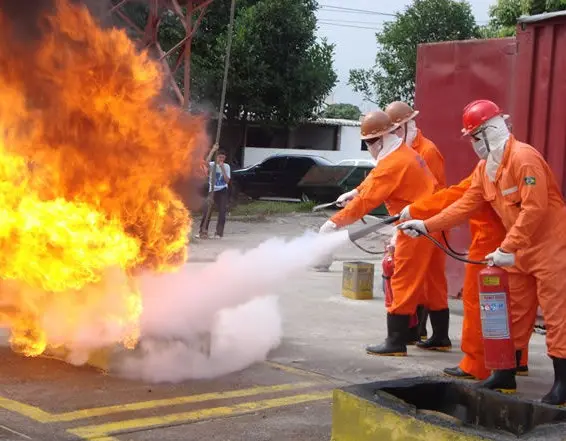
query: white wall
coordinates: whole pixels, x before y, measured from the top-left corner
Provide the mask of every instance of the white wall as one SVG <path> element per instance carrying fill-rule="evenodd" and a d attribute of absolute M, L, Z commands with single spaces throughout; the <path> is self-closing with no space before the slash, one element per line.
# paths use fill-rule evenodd
<path fill-rule="evenodd" d="M 343 159 L 371 159 L 371 155 L 366 151 L 361 151 L 360 127 L 356 126 L 342 126 L 340 132 L 340 137 L 339 150 L 342 152 L 347 153 L 348 157 Z"/>
<path fill-rule="evenodd" d="M 339 150 L 335 151 L 325 150 L 284 149 L 246 147 L 244 150 L 244 168 L 258 163 L 270 156 L 278 154 L 315 155 L 323 157 L 335 163 L 345 159 L 371 159 L 370 153 L 361 150 L 360 127 L 343 126 L 340 128 L 339 141 Z"/>

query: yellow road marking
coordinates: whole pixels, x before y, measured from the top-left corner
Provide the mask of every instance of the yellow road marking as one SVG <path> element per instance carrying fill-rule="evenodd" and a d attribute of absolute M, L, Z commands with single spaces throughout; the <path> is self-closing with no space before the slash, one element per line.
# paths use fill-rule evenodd
<path fill-rule="evenodd" d="M 52 415 L 48 412 L 46 412 L 39 408 L 2 397 L 0 397 L 0 408 L 16 413 L 39 422 L 44 423 L 49 422 Z"/>
<path fill-rule="evenodd" d="M 100 441 L 101 437 L 104 441 L 110 441 L 106 437 L 112 433 L 116 433 L 183 424 L 208 419 L 240 415 L 252 412 L 316 401 L 328 399 L 332 397 L 332 391 L 326 391 L 308 394 L 304 394 L 237 404 L 232 406 L 225 406 L 159 416 L 153 417 L 134 419 L 97 425 L 86 426 L 67 430 L 67 432 L 73 434 L 86 440 L 95 440 Z"/>
<path fill-rule="evenodd" d="M 156 400 L 139 402 L 103 407 L 87 409 L 52 415 L 52 421 L 65 422 L 125 412 L 164 407 L 193 403 L 234 398 L 238 398 L 277 392 L 282 392 L 307 388 L 317 385 L 311 382 L 303 382 L 292 384 L 283 384 L 271 386 L 264 386 L 237 390 L 208 393 Z"/>
<path fill-rule="evenodd" d="M 0 397 L 0 407 L 27 417 L 36 421 L 43 423 L 51 423 L 66 422 L 119 413 L 185 404 L 216 400 L 245 397 L 270 393 L 290 391 L 316 386 L 316 383 L 310 382 L 293 383 L 270 386 L 264 386 L 238 390 L 217 392 L 155 400 L 138 402 L 102 407 L 86 409 L 56 414 L 47 412 L 39 408 L 5 398 Z"/>

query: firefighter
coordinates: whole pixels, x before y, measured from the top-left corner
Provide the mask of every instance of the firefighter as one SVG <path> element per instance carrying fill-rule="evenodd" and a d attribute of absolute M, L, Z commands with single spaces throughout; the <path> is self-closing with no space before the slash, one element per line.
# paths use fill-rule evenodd
<path fill-rule="evenodd" d="M 399 213 L 407 204 L 433 193 L 437 182 L 423 159 L 412 149 L 405 145 L 400 137 L 399 124 L 393 123 L 387 114 L 381 110 L 367 114 L 361 123 L 361 136 L 377 164 L 360 187 L 359 193 L 350 200 L 345 207 L 323 225 L 320 232 L 329 232 L 346 226 L 358 220 L 384 202 L 390 214 Z M 446 295 L 427 298 L 423 288 L 428 266 L 433 253 L 434 245 L 424 238 L 415 242 L 401 234 L 396 240 L 395 261 L 395 272 L 391 280 L 393 295 L 393 301 L 387 312 L 387 338 L 382 345 L 369 346 L 365 349 L 370 355 L 387 356 L 406 356 L 410 317 L 416 312 L 417 305 L 423 304 L 431 311 L 444 316 L 445 320 L 433 322 L 433 330 L 439 349 L 449 350 L 452 345 L 448 336 L 449 313 Z"/>
<path fill-rule="evenodd" d="M 405 102 L 396 101 L 389 104 L 385 110 L 394 123 L 400 124 L 405 144 L 414 149 L 425 161 L 437 181 L 435 192 L 445 187 L 446 183 L 444 158 L 434 143 L 425 137 L 417 126 L 415 120 L 419 113 Z M 440 248 L 435 248 L 427 273 L 424 290 L 434 292 L 430 295 L 448 296 L 448 289 L 445 271 L 446 265 L 446 255 Z M 422 305 L 418 305 L 417 312 L 419 323 L 418 327 L 414 329 L 412 339 L 416 341 L 416 347 L 423 349 L 433 349 L 437 346 L 434 337 L 426 340 L 426 330 L 427 312 Z M 431 321 L 438 320 L 447 320 L 444 316 L 434 313 L 430 317 Z M 423 337 L 425 341 L 418 341 Z"/>
<path fill-rule="evenodd" d="M 566 405 L 566 295 L 566 257 L 566 206 L 552 171 L 540 153 L 530 145 L 520 142 L 510 133 L 501 110 L 495 103 L 487 100 L 480 100 L 470 103 L 463 111 L 463 133 L 469 136 L 480 161 L 473 174 L 471 185 L 460 199 L 440 213 L 426 220 L 412 220 L 401 224 L 399 228 L 411 235 L 439 231 L 461 223 L 485 203 L 489 202 L 501 219 L 506 231 L 506 236 L 499 246 L 484 258 L 502 268 L 514 267 L 523 277 L 522 289 L 510 289 L 513 340 L 520 357 L 522 348 L 527 346 L 536 319 L 537 302 L 541 306 L 547 330 L 546 338 L 548 353 L 553 362 L 555 380 L 551 390 L 541 399 L 544 403 L 552 405 Z M 495 371 L 479 386 L 502 391 L 512 391 L 516 389 L 516 369 Z"/>
<path fill-rule="evenodd" d="M 444 369 L 444 374 L 461 379 L 475 379 L 484 380 L 489 377 L 490 372 L 485 366 L 480 313 L 478 281 L 478 274 L 484 267 L 480 265 L 466 264 L 462 299 L 464 309 L 461 348 L 464 355 L 458 366 Z M 472 260 L 481 260 L 504 240 L 506 232 L 501 220 L 486 201 L 482 207 L 471 215 L 469 222 L 471 237 L 471 242 L 468 252 L 468 258 Z M 419 200 L 409 206 L 405 207 L 401 213 L 401 220 L 424 219 L 433 216 L 462 197 L 472 182 L 473 174 L 459 183 L 439 191 L 433 195 Z M 528 375 L 528 346 L 524 348 L 518 370 L 518 375 Z M 510 274 L 510 285 L 514 286 L 515 274 Z"/>

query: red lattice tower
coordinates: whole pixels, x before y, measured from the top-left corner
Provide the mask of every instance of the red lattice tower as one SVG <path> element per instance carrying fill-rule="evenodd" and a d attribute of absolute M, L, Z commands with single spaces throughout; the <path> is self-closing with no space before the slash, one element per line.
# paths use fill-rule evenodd
<path fill-rule="evenodd" d="M 135 24 L 120 8 L 131 0 L 120 0 L 115 2 L 110 11 L 119 16 L 130 28 L 138 33 L 142 43 L 147 48 L 155 48 L 167 74 L 174 92 L 181 104 L 187 109 L 189 108 L 190 86 L 190 63 L 192 39 L 205 14 L 208 7 L 213 0 L 145 0 L 149 7 L 149 14 L 144 29 Z M 158 31 L 162 16 L 165 11 L 173 11 L 179 18 L 186 32 L 186 36 L 166 53 L 161 47 L 158 37 Z M 184 65 L 183 93 L 176 82 L 174 73 Z M 166 59 L 178 49 L 180 50 L 172 69 Z"/>

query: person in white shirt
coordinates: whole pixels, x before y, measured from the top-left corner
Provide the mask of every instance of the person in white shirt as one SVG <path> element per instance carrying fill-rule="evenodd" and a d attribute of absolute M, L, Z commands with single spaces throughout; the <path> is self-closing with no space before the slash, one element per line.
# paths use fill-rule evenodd
<path fill-rule="evenodd" d="M 226 153 L 222 150 L 218 150 L 215 161 L 209 163 L 210 171 L 215 167 L 214 174 L 214 183 L 209 182 L 209 192 L 203 212 L 202 219 L 200 225 L 199 237 L 204 238 L 208 238 L 208 230 L 213 207 L 216 206 L 218 213 L 218 220 L 216 226 L 216 232 L 215 237 L 219 238 L 223 237 L 229 198 L 228 191 L 231 175 L 231 170 L 229 165 L 225 163 L 226 157 Z"/>

